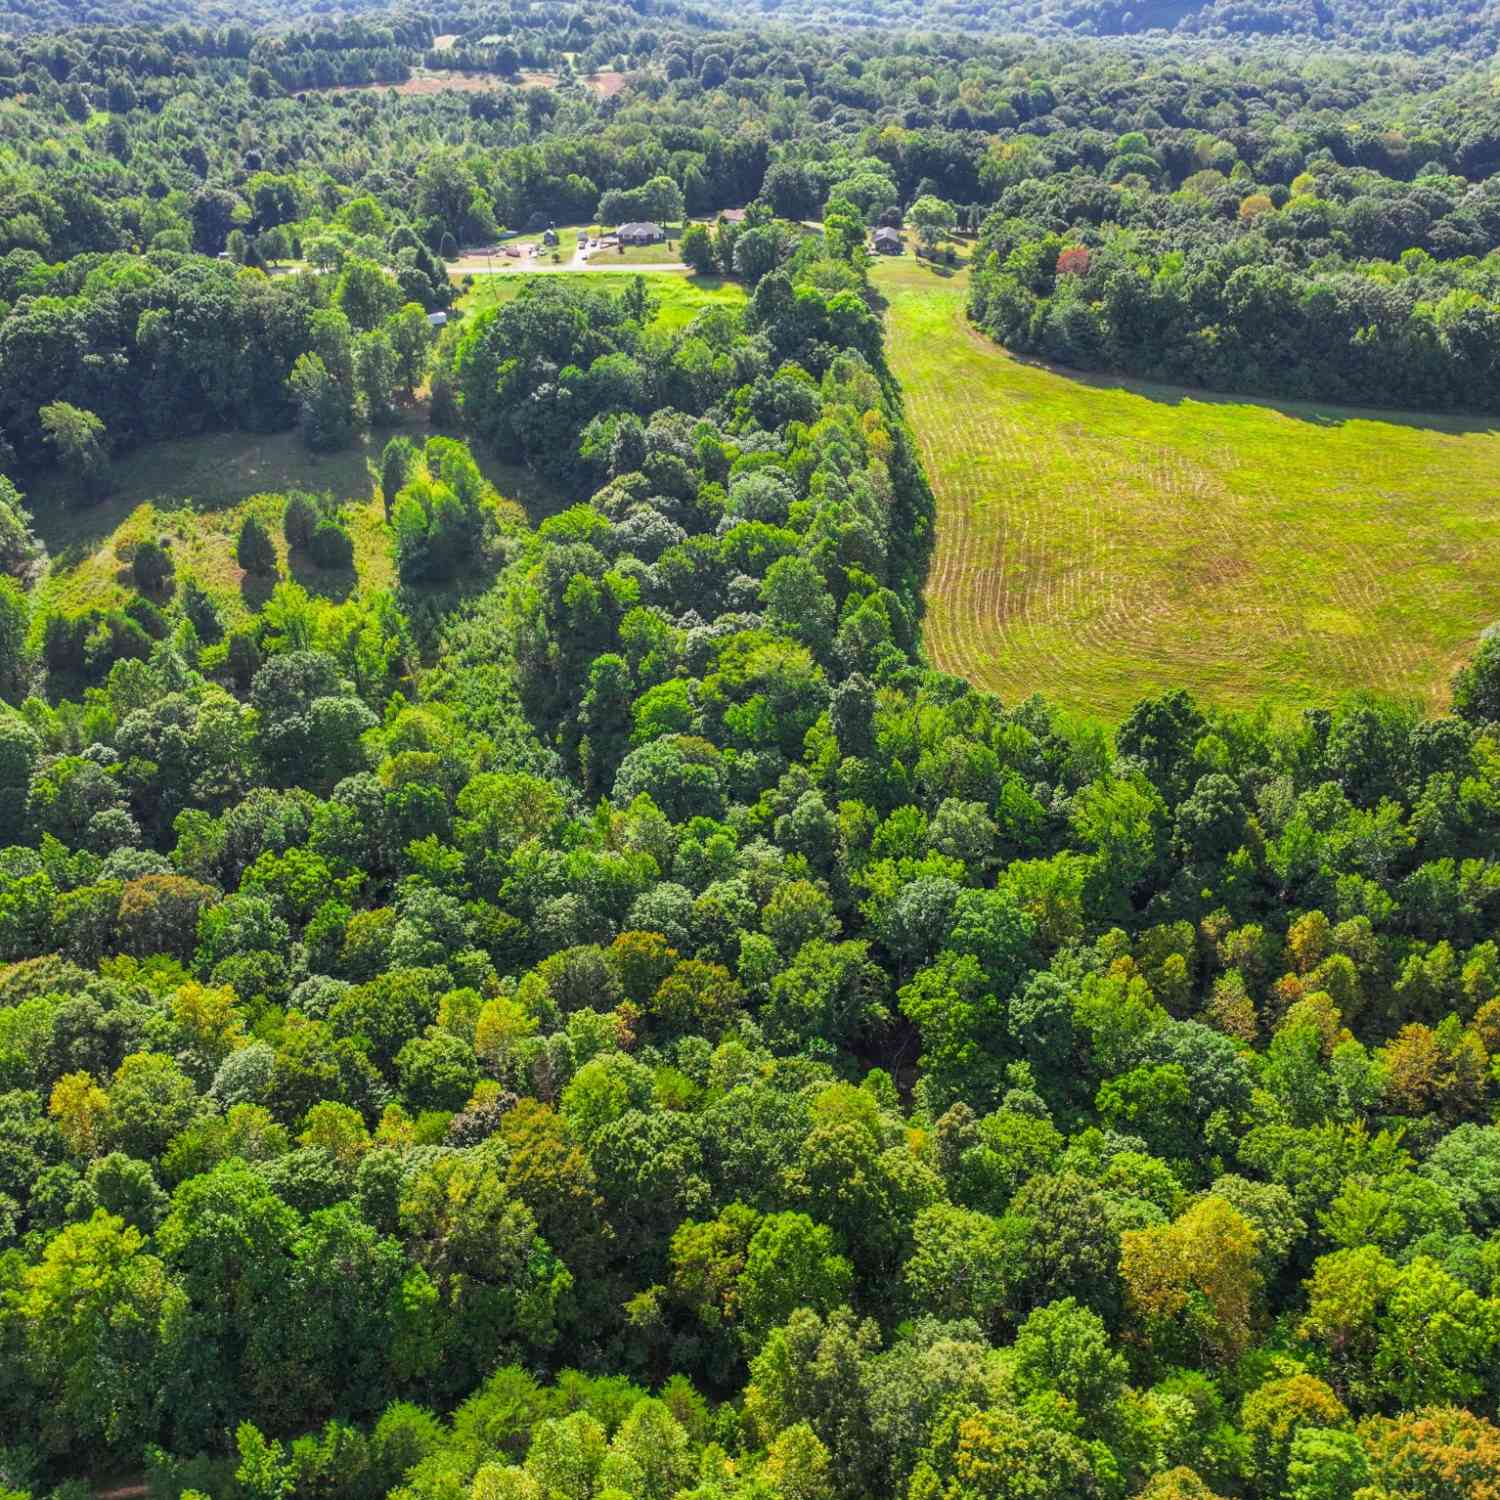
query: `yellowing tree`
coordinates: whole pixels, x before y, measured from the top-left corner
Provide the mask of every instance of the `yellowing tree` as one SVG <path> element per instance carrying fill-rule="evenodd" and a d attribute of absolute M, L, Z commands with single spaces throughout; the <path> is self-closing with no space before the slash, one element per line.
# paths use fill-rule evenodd
<path fill-rule="evenodd" d="M 99 1154 L 103 1147 L 109 1111 L 109 1101 L 106 1093 L 87 1072 L 79 1071 L 60 1078 L 54 1086 L 49 1102 L 49 1112 L 57 1120 L 59 1129 L 69 1150 L 76 1156 L 91 1157 Z"/>
<path fill-rule="evenodd" d="M 492 1069 L 498 1069 L 518 1042 L 533 1034 L 537 1028 L 537 1021 L 518 1000 L 508 997 L 498 997 L 485 1003 L 479 1012 L 474 1029 L 474 1047 L 479 1059 Z"/>
<path fill-rule="evenodd" d="M 762 1471 L 763 1477 L 770 1481 L 776 1492 L 787 1500 L 831 1500 L 833 1490 L 831 1458 L 825 1446 L 807 1424 L 799 1423 L 782 1431 L 771 1444 Z"/>
<path fill-rule="evenodd" d="M 216 1067 L 230 1053 L 246 1044 L 242 1022 L 236 1008 L 236 993 L 226 986 L 212 987 L 190 982 L 174 991 L 171 1002 L 173 1018 L 193 1047 L 207 1062 Z"/>
<path fill-rule="evenodd" d="M 1129 1303 L 1154 1343 L 1170 1344 L 1185 1338 L 1196 1344 L 1203 1357 L 1219 1364 L 1232 1361 L 1247 1348 L 1261 1278 L 1256 1264 L 1260 1238 L 1247 1221 L 1223 1199 L 1210 1195 L 1201 1199 L 1169 1225 L 1124 1232 L 1121 1237 L 1121 1271 Z"/>

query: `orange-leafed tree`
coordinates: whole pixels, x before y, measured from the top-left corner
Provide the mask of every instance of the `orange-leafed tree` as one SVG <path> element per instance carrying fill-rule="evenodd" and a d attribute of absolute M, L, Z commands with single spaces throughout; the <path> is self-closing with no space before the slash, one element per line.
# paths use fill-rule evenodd
<path fill-rule="evenodd" d="M 1086 276 L 1090 268 L 1091 258 L 1087 246 L 1072 244 L 1063 248 L 1058 255 L 1055 269 L 1058 276 Z"/>
<path fill-rule="evenodd" d="M 1170 1224 L 1125 1232 L 1121 1237 L 1121 1273 L 1130 1306 L 1148 1340 L 1163 1353 L 1194 1351 L 1213 1363 L 1229 1363 L 1248 1347 L 1261 1278 L 1257 1265 L 1259 1236 L 1242 1215 L 1223 1199 L 1210 1195 L 1201 1199 Z"/>

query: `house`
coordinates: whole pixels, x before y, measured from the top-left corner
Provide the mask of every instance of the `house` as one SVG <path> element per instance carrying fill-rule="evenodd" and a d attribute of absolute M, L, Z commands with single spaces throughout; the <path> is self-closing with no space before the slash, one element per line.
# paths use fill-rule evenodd
<path fill-rule="evenodd" d="M 662 242 L 666 237 L 665 231 L 660 225 L 653 222 L 632 222 L 620 226 L 617 232 L 618 241 L 622 245 L 648 245 Z"/>
<path fill-rule="evenodd" d="M 427 314 L 427 322 L 429 326 L 435 329 L 444 327 L 448 320 L 447 312 L 437 311 Z"/>
<path fill-rule="evenodd" d="M 743 208 L 729 208 L 721 211 L 719 218 L 723 221 L 730 223 L 743 223 L 747 217 L 747 210 Z"/>
<path fill-rule="evenodd" d="M 882 227 L 875 230 L 873 236 L 873 247 L 876 252 L 886 254 L 901 254 L 903 250 L 903 245 L 900 233 L 896 229 L 888 227 Z"/>
<path fill-rule="evenodd" d="M 542 242 L 544 246 L 555 247 L 559 244 L 558 236 L 554 229 L 549 228 L 542 234 Z"/>

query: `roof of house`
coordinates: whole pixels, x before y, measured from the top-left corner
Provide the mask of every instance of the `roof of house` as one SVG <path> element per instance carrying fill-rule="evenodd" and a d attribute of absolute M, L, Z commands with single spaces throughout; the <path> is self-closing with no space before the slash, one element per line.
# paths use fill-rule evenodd
<path fill-rule="evenodd" d="M 729 222 L 743 222 L 747 216 L 747 210 L 743 208 L 730 208 L 722 211 L 719 217 Z"/>
<path fill-rule="evenodd" d="M 648 234 L 656 236 L 662 236 L 664 232 L 659 224 L 647 221 L 638 221 L 620 225 L 617 231 L 618 235 L 623 236 L 629 234 Z"/>
<path fill-rule="evenodd" d="M 881 227 L 874 231 L 874 239 L 881 241 L 899 241 L 900 235 L 896 229 L 889 227 Z"/>

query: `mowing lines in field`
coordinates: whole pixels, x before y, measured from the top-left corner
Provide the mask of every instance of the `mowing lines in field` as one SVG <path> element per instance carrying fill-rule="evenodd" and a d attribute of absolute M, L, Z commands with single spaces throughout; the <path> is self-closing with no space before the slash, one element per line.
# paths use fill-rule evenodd
<path fill-rule="evenodd" d="M 923 636 L 930 661 L 1014 701 L 1036 691 L 1066 704 L 1118 715 L 1144 694 L 1183 684 L 1215 701 L 1309 703 L 1367 687 L 1413 695 L 1439 707 L 1454 663 L 1500 610 L 1499 435 L 1490 424 L 1241 402 L 1124 381 L 1079 378 L 1015 361 L 966 324 L 961 289 L 900 265 L 881 265 L 874 279 L 889 295 L 887 346 L 939 506 Z"/>

